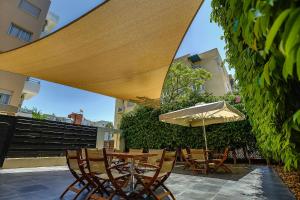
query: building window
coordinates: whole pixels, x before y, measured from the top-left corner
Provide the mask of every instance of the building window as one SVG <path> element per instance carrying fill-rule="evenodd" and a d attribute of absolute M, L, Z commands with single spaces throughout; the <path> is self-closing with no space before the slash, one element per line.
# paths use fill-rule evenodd
<path fill-rule="evenodd" d="M 10 35 L 14 37 L 18 38 L 23 41 L 28 42 L 30 42 L 32 38 L 32 33 L 27 31 L 20 27 L 12 23 L 9 28 L 8 33 Z"/>
<path fill-rule="evenodd" d="M 5 105 L 9 104 L 10 96 L 11 95 L 0 93 L 0 104 L 5 104 Z"/>
<path fill-rule="evenodd" d="M 197 64 L 193 64 L 190 66 L 194 69 L 204 68 L 201 66 L 202 65 Z"/>
<path fill-rule="evenodd" d="M 41 10 L 40 8 L 34 5 L 27 0 L 21 0 L 20 4 L 19 5 L 20 8 L 33 16 L 37 18 L 40 16 Z"/>
<path fill-rule="evenodd" d="M 135 103 L 128 101 L 127 103 L 127 107 L 131 107 L 135 106 Z"/>

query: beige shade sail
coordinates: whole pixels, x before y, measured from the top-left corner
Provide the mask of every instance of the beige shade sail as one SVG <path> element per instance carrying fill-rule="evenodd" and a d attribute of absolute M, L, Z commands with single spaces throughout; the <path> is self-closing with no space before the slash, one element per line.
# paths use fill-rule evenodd
<path fill-rule="evenodd" d="M 163 122 L 180 125 L 185 126 L 194 127 L 203 126 L 203 132 L 205 140 L 205 145 L 207 150 L 207 143 L 206 136 L 205 125 L 215 124 L 243 120 L 245 119 L 245 115 L 235 108 L 224 101 L 208 103 L 201 103 L 191 107 L 163 114 L 159 116 L 159 120 Z"/>
<path fill-rule="evenodd" d="M 6 52 L 0 54 L 0 70 L 12 72 L 70 86 L 127 100 L 156 99 L 160 98 L 162 88 L 167 71 L 189 26 L 202 3 L 203 0 L 109 0 L 82 17 L 58 31 L 42 39 L 17 49 Z"/>

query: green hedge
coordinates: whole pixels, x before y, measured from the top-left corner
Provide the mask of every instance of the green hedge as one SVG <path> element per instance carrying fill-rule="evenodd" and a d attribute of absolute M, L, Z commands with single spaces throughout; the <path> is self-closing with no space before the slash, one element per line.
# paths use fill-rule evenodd
<path fill-rule="evenodd" d="M 181 147 L 204 148 L 204 141 L 202 127 L 198 127 L 194 128 L 186 127 L 164 123 L 159 121 L 158 118 L 162 110 L 143 107 L 139 107 L 134 111 L 124 115 L 121 122 L 121 127 L 122 133 L 125 138 L 126 146 L 128 148 L 163 148 L 176 149 L 177 147 Z M 208 147 L 211 149 L 217 149 L 221 150 L 225 147 L 229 146 L 233 148 L 239 148 L 248 146 L 253 149 L 255 146 L 255 139 L 251 131 L 251 127 L 248 120 L 243 121 L 227 123 L 226 124 L 212 125 L 207 126 L 207 133 Z"/>

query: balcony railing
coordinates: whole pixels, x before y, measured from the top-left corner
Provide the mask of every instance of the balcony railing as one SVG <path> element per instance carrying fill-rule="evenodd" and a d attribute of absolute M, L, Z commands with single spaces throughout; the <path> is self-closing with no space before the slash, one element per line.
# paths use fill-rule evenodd
<path fill-rule="evenodd" d="M 40 89 L 40 81 L 36 79 L 29 77 L 28 77 L 25 82 L 23 90 L 22 94 L 23 92 L 24 99 L 29 99 L 38 94 Z"/>
<path fill-rule="evenodd" d="M 27 77 L 26 81 L 32 82 L 33 83 L 40 84 L 40 81 L 37 79 L 31 77 Z"/>

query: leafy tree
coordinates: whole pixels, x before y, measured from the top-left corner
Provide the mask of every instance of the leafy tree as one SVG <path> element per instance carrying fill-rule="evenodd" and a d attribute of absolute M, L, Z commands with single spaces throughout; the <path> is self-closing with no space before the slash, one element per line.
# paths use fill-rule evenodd
<path fill-rule="evenodd" d="M 105 128 L 109 128 L 112 129 L 113 128 L 113 124 L 114 123 L 110 122 L 106 124 L 105 127 Z"/>
<path fill-rule="evenodd" d="M 182 62 L 176 62 L 171 65 L 165 81 L 163 90 L 162 95 L 162 104 L 174 103 L 178 103 L 189 100 L 192 95 L 201 93 L 201 87 L 205 81 L 211 78 L 211 73 L 201 68 L 192 69 L 189 65 Z"/>
<path fill-rule="evenodd" d="M 43 120 L 46 119 L 46 116 L 39 110 L 35 107 L 33 107 L 32 110 L 32 118 L 37 119 Z"/>
<path fill-rule="evenodd" d="M 300 1 L 296 0 L 275 1 L 273 0 L 232 0 L 228 1 L 222 0 L 212 0 L 212 6 L 213 10 L 211 18 L 223 28 L 226 45 L 226 52 L 227 62 L 235 69 L 240 91 L 245 101 L 245 106 L 260 148 L 264 156 L 278 160 L 282 160 L 285 164 L 286 169 L 298 168 L 300 159 L 300 58 Z"/>

